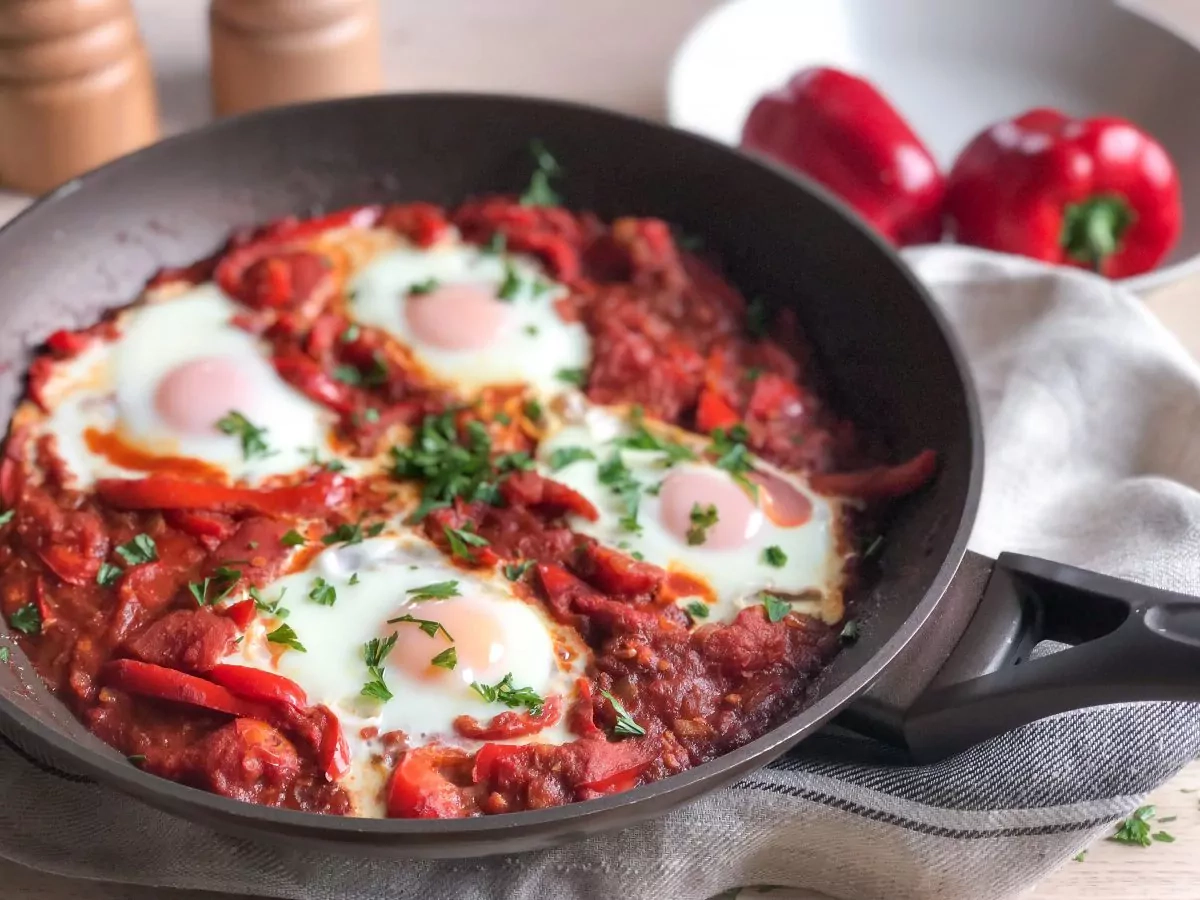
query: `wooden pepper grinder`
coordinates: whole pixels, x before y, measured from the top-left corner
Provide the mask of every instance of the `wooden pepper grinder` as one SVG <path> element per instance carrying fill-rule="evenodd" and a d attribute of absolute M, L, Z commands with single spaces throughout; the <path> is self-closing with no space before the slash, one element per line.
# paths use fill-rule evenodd
<path fill-rule="evenodd" d="M 0 0 L 0 185 L 38 194 L 102 163 L 155 141 L 160 133 L 151 68 L 128 0 Z"/>
<path fill-rule="evenodd" d="M 383 87 L 380 45 L 379 9 L 377 0 L 210 0 L 211 71 L 214 109 L 220 115 L 309 100 L 375 92 Z"/>

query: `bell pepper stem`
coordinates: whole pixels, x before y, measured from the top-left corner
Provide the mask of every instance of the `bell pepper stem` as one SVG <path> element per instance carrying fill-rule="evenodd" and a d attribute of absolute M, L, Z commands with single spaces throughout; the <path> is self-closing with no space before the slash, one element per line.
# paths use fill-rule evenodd
<path fill-rule="evenodd" d="M 1060 241 L 1070 259 L 1086 264 L 1095 272 L 1101 272 L 1105 261 L 1119 249 L 1121 241 L 1134 219 L 1134 213 L 1128 202 L 1122 197 L 1115 195 L 1097 195 L 1081 202 L 1067 206 Z"/>

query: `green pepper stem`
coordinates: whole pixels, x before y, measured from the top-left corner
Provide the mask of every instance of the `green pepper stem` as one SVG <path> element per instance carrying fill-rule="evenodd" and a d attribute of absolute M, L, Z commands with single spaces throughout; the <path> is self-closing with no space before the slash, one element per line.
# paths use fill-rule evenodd
<path fill-rule="evenodd" d="M 1111 194 L 1100 194 L 1066 207 L 1060 242 L 1070 259 L 1083 263 L 1096 272 L 1101 272 L 1105 261 L 1118 250 L 1122 239 L 1136 217 L 1127 200 L 1120 196 Z"/>

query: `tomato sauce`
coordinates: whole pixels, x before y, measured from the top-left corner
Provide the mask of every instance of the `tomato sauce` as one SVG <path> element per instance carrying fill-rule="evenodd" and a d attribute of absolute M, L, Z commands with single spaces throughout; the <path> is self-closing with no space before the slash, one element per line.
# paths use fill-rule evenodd
<path fill-rule="evenodd" d="M 314 465 L 254 488 L 226 485 L 196 460 L 134 460 L 147 477 L 78 491 L 63 472 L 52 478 L 53 446 L 37 448 L 19 427 L 10 433 L 0 474 L 0 494 L 12 517 L 0 527 L 0 607 L 43 680 L 97 735 L 152 773 L 246 801 L 328 814 L 350 813 L 351 801 L 336 780 L 346 764 L 345 738 L 332 711 L 303 705 L 295 692 L 217 668 L 253 617 L 271 615 L 261 605 L 201 602 L 190 585 L 207 583 L 204 591 L 265 586 L 285 570 L 290 529 L 310 536 L 395 514 L 411 500 L 386 473 L 355 480 Z M 850 495 L 859 483 L 842 471 L 867 463 L 857 431 L 820 400 L 798 325 L 786 312 L 770 319 L 721 277 L 713 263 L 680 249 L 665 222 L 628 217 L 606 225 L 592 216 L 493 197 L 469 201 L 452 212 L 427 204 L 356 208 L 311 221 L 284 220 L 236 237 L 217 258 L 155 276 L 153 286 L 212 278 L 245 308 L 237 323 L 268 341 L 278 374 L 338 416 L 338 441 L 365 457 L 386 450 L 392 428 L 449 412 L 461 434 L 469 421 L 481 422 L 495 451 L 533 451 L 538 418 L 513 387 L 489 389 L 473 409 L 413 363 L 412 355 L 383 332 L 351 326 L 339 298 L 345 267 L 331 249 L 330 233 L 347 226 L 388 228 L 427 247 L 454 225 L 468 241 L 486 244 L 501 234 L 510 250 L 534 254 L 570 292 L 561 313 L 586 324 L 594 346 L 584 388 L 592 402 L 641 404 L 647 415 L 699 432 L 741 423 L 749 449 L 783 468 L 835 475 Z M 446 551 L 446 527 L 469 527 L 488 541 L 471 564 L 495 568 L 520 563 L 513 589 L 580 632 L 594 655 L 571 708 L 549 703 L 539 713 L 505 713 L 486 723 L 463 717 L 461 732 L 488 742 L 476 753 L 445 746 L 409 747 L 401 734 L 388 736 L 393 771 L 386 800 L 390 815 L 438 817 L 492 814 L 572 802 L 628 789 L 708 761 L 759 736 L 801 707 L 807 684 L 839 646 L 835 628 L 795 613 L 773 623 L 759 606 L 743 610 L 732 623 L 693 626 L 673 600 L 687 580 L 570 531 L 567 515 L 589 516 L 589 500 L 537 473 L 520 471 L 500 475 L 498 502 L 460 499 L 427 515 L 420 527 Z M 871 470 L 861 484 L 882 499 L 912 490 L 932 473 L 909 468 L 889 482 L 886 468 Z M 531 733 L 561 718 L 578 738 L 564 746 L 489 743 Z M 347 364 L 379 375 L 351 385 L 333 375 Z M 86 343 L 65 335 L 46 351 L 51 359 Z M 96 448 L 128 462 L 127 449 L 97 435 Z M 642 733 L 621 732 L 622 709 Z"/>

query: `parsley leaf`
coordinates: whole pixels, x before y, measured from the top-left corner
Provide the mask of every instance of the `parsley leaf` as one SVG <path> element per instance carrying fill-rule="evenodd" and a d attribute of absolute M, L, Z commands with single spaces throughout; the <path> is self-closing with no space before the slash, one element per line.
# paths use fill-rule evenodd
<path fill-rule="evenodd" d="M 15 610 L 8 619 L 11 627 L 26 634 L 39 634 L 42 627 L 41 615 L 35 603 L 29 603 Z"/>
<path fill-rule="evenodd" d="M 861 553 L 860 560 L 865 562 L 878 555 L 881 550 L 883 543 L 883 535 L 877 535 L 867 543 Z"/>
<path fill-rule="evenodd" d="M 323 536 L 321 540 L 327 546 L 336 543 L 354 544 L 361 543 L 365 537 L 360 523 L 341 523 L 333 531 Z"/>
<path fill-rule="evenodd" d="M 742 425 L 736 425 L 727 430 L 719 428 L 712 430 L 709 452 L 716 457 L 714 465 L 730 473 L 735 482 L 757 497 L 757 485 L 745 476 L 751 471 L 750 454 L 744 442 L 748 439 L 748 433 Z"/>
<path fill-rule="evenodd" d="M 1119 825 L 1118 830 L 1108 839 L 1115 842 L 1140 846 L 1150 846 L 1152 842 L 1151 826 L 1148 822 L 1156 816 L 1156 806 L 1148 805 L 1137 809 Z"/>
<path fill-rule="evenodd" d="M 497 291 L 497 299 L 504 301 L 510 301 L 514 299 L 520 291 L 522 284 L 514 266 L 510 261 L 506 261 L 504 267 L 504 278 Z"/>
<path fill-rule="evenodd" d="M 558 206 L 562 200 L 550 185 L 551 179 L 562 175 L 562 169 L 558 162 L 539 139 L 530 142 L 530 150 L 535 160 L 536 168 L 531 177 L 528 188 L 518 199 L 522 206 Z"/>
<path fill-rule="evenodd" d="M 108 587 L 113 586 L 121 577 L 124 571 L 118 566 L 106 562 L 101 564 L 96 576 L 96 583 L 101 586 Z"/>
<path fill-rule="evenodd" d="M 342 343 L 350 343 L 356 341 L 360 335 L 361 331 L 360 326 L 353 324 L 351 324 L 343 331 L 339 338 Z"/>
<path fill-rule="evenodd" d="M 452 670 L 456 667 L 457 661 L 457 654 L 455 646 L 451 646 L 430 659 L 433 666 Z"/>
<path fill-rule="evenodd" d="M 10 659 L 10 651 L 8 647 L 0 647 L 0 663 L 8 663 Z"/>
<path fill-rule="evenodd" d="M 437 621 L 420 619 L 415 617 L 410 614 L 405 615 L 387 620 L 388 624 L 405 623 L 417 624 L 420 629 L 430 637 L 435 637 L 440 630 L 450 642 L 455 640 L 443 625 Z"/>
<path fill-rule="evenodd" d="M 420 521 L 430 510 L 445 506 L 459 496 L 469 501 L 480 500 L 493 502 L 499 498 L 494 485 L 498 474 L 491 460 L 491 439 L 482 423 L 475 421 L 468 423 L 461 438 L 452 412 L 425 416 L 408 447 L 392 446 L 391 453 L 393 462 L 392 477 L 399 479 L 413 479 L 422 481 L 422 496 L 420 505 L 409 518 L 410 523 Z"/>
<path fill-rule="evenodd" d="M 543 409 L 541 403 L 535 398 L 531 398 L 525 402 L 523 409 L 523 413 L 530 421 L 537 422 L 543 417 Z"/>
<path fill-rule="evenodd" d="M 393 698 L 393 694 L 387 686 L 383 677 L 383 663 L 397 641 L 398 633 L 394 631 L 387 639 L 374 638 L 363 645 L 363 656 L 370 678 L 359 692 L 363 695 L 385 702 Z"/>
<path fill-rule="evenodd" d="M 636 722 L 621 703 L 609 692 L 601 689 L 600 694 L 609 701 L 617 717 L 616 723 L 613 729 L 613 734 L 618 737 L 633 736 L 642 736 L 646 734 L 645 729 Z"/>
<path fill-rule="evenodd" d="M 550 455 L 549 460 L 550 468 L 554 471 L 558 471 L 577 461 L 595 459 L 595 455 L 592 450 L 579 446 L 569 446 L 555 449 Z"/>
<path fill-rule="evenodd" d="M 258 588 L 252 586 L 248 590 L 248 595 L 255 603 L 256 608 L 261 611 L 280 619 L 284 619 L 290 614 L 289 610 L 280 606 L 286 588 L 281 589 L 279 596 L 273 601 L 268 603 L 262 596 Z"/>
<path fill-rule="evenodd" d="M 764 549 L 762 556 L 764 563 L 777 568 L 785 565 L 788 559 L 786 553 L 778 545 L 771 545 Z"/>
<path fill-rule="evenodd" d="M 416 602 L 434 599 L 443 599 L 460 596 L 458 588 L 459 582 L 454 579 L 441 582 L 433 583 L 416 588 L 408 589 L 406 593 L 411 601 Z"/>
<path fill-rule="evenodd" d="M 469 547 L 489 547 L 489 542 L 469 529 L 469 525 L 461 529 L 455 529 L 448 526 L 443 526 L 444 532 L 449 543 L 452 555 L 470 562 L 474 562 L 475 558 Z"/>
<path fill-rule="evenodd" d="M 791 611 L 791 605 L 787 601 L 773 595 L 762 593 L 763 604 L 768 620 L 773 623 L 779 622 Z"/>
<path fill-rule="evenodd" d="M 860 633 L 860 626 L 857 620 L 851 619 L 846 621 L 839 636 L 840 640 L 844 643 L 853 643 L 858 640 Z"/>
<path fill-rule="evenodd" d="M 635 424 L 631 434 L 614 440 L 616 446 L 628 449 L 663 452 L 667 455 L 664 465 L 671 466 L 678 462 L 695 459 L 695 454 L 686 446 L 680 443 L 659 438 L 642 423 L 640 409 L 635 409 L 633 415 Z"/>
<path fill-rule="evenodd" d="M 500 232 L 494 232 L 487 243 L 482 248 L 483 252 L 492 255 L 496 255 L 505 252 L 507 245 L 506 236 Z"/>
<path fill-rule="evenodd" d="M 641 527 L 637 520 L 640 503 L 641 484 L 633 476 L 621 457 L 619 451 L 615 451 L 598 469 L 598 480 L 618 496 L 625 509 L 625 515 L 620 518 L 618 523 L 622 529 L 635 533 L 640 533 Z"/>
<path fill-rule="evenodd" d="M 136 565 L 154 561 L 158 558 L 156 544 L 150 536 L 144 533 L 139 533 L 128 542 L 117 547 L 115 552 L 129 565 Z"/>
<path fill-rule="evenodd" d="M 561 368 L 555 373 L 555 377 L 560 381 L 580 387 L 584 386 L 587 380 L 587 371 L 582 368 Z"/>
<path fill-rule="evenodd" d="M 321 605 L 330 606 L 334 605 L 336 601 L 336 589 L 322 577 L 316 578 L 308 595 L 311 600 Z"/>
<path fill-rule="evenodd" d="M 686 534 L 687 543 L 693 546 L 703 544 L 706 539 L 706 531 L 718 523 L 718 511 L 714 503 L 703 507 L 696 501 L 690 512 L 690 519 L 691 523 Z"/>
<path fill-rule="evenodd" d="M 499 702 L 511 708 L 526 707 L 535 715 L 540 714 L 545 701 L 531 687 L 515 688 L 512 683 L 512 673 L 507 673 L 501 681 L 494 685 L 490 686 L 477 682 L 472 682 L 471 687 L 487 702 Z"/>
<path fill-rule="evenodd" d="M 294 529 L 288 531 L 281 536 L 280 541 L 283 546 L 292 547 L 306 544 L 306 538 Z"/>
<path fill-rule="evenodd" d="M 355 573 L 353 573 L 348 581 L 348 585 L 354 586 L 360 583 L 359 575 L 356 571 Z"/>
<path fill-rule="evenodd" d="M 708 617 L 710 613 L 708 605 L 700 601 L 694 601 L 687 604 L 685 608 L 693 619 L 703 619 Z"/>
<path fill-rule="evenodd" d="M 526 560 L 519 563 L 511 564 L 506 564 L 503 569 L 505 575 L 508 580 L 514 582 L 519 581 L 530 568 L 535 564 L 535 560 Z"/>
<path fill-rule="evenodd" d="M 214 605 L 222 600 L 231 593 L 242 575 L 242 571 L 221 566 L 216 569 L 212 576 L 204 578 L 202 582 L 190 582 L 187 587 L 199 606 Z M 210 589 L 216 589 L 216 596 L 210 596 Z"/>
<path fill-rule="evenodd" d="M 534 459 L 525 451 L 519 451 L 503 454 L 497 457 L 494 464 L 498 473 L 505 473 L 515 471 L 529 471 L 535 467 Z"/>
<path fill-rule="evenodd" d="M 421 296 L 434 292 L 439 286 L 439 282 L 436 278 L 430 277 L 423 281 L 411 284 L 408 289 L 408 295 Z"/>
<path fill-rule="evenodd" d="M 239 437 L 244 458 L 248 460 L 258 457 L 266 457 L 272 453 L 265 439 L 267 429 L 255 426 L 244 415 L 232 409 L 228 414 L 216 422 L 216 427 L 225 434 Z"/>
<path fill-rule="evenodd" d="M 281 644 L 301 652 L 306 652 L 306 649 L 299 640 L 294 630 L 288 624 L 281 624 L 278 628 L 267 634 L 266 638 L 269 642 Z"/>
<path fill-rule="evenodd" d="M 7 524 L 14 518 L 16 510 L 10 509 L 0 512 L 0 526 Z"/>

